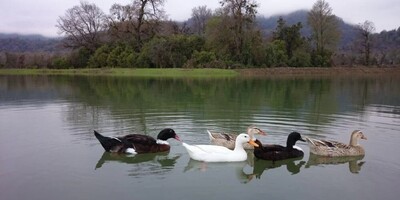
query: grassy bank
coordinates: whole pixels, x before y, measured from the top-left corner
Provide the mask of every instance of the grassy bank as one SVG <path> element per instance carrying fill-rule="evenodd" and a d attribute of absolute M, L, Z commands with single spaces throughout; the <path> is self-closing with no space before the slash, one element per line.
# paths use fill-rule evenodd
<path fill-rule="evenodd" d="M 245 77 L 260 77 L 301 76 L 351 76 L 364 76 L 391 75 L 400 76 L 400 67 L 343 67 L 321 68 L 301 68 L 280 67 L 276 68 L 260 68 L 238 69 L 233 70 L 225 69 L 192 69 L 170 68 L 161 68 L 151 69 L 147 68 L 139 69 L 115 68 L 87 69 L 0 69 L 0 75 L 72 75 L 95 76 L 119 76 L 142 77 L 159 77 L 178 78 L 182 77 L 201 78 L 236 77 L 240 76 Z"/>
<path fill-rule="evenodd" d="M 234 77 L 240 74 L 234 70 L 220 69 L 179 69 L 175 68 L 161 69 L 160 68 L 154 69 L 135 69 L 113 68 L 108 68 L 106 69 L 0 69 L 0 75 L 70 75 L 107 76 L 120 76 L 143 77 L 183 77 L 192 77 L 196 78 L 207 77 Z"/>

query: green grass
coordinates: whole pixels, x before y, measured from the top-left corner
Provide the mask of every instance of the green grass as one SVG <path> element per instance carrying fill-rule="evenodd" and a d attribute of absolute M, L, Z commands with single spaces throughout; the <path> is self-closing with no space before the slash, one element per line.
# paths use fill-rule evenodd
<path fill-rule="evenodd" d="M 143 68 L 137 69 L 115 68 L 103 68 L 101 69 L 0 69 L 0 75 L 76 75 L 99 76 L 121 76 L 144 77 L 168 77 L 172 78 L 189 77 L 197 78 L 220 77 L 236 77 L 239 73 L 233 70 L 223 69 L 187 69 L 167 68 L 163 69 L 157 68 L 158 69 Z"/>

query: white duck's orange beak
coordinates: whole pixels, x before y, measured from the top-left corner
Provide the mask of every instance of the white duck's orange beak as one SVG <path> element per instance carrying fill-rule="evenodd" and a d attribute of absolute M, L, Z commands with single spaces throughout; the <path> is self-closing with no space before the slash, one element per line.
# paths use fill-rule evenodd
<path fill-rule="evenodd" d="M 253 146 L 255 147 L 259 147 L 260 146 L 251 139 L 250 140 L 248 143 Z"/>

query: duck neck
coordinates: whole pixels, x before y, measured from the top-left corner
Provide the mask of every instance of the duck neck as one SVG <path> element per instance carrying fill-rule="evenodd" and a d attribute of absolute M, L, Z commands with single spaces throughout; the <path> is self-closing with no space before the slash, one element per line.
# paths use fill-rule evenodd
<path fill-rule="evenodd" d="M 247 130 L 247 134 L 251 137 L 249 138 L 254 138 L 254 134 L 251 128 L 248 128 Z"/>
<path fill-rule="evenodd" d="M 349 145 L 352 146 L 358 146 L 358 142 L 357 138 L 356 138 L 352 136 L 350 139 L 350 141 Z"/>
<path fill-rule="evenodd" d="M 288 149 L 293 149 L 293 147 L 295 144 L 296 143 L 290 140 L 287 140 L 286 147 Z"/>
<path fill-rule="evenodd" d="M 165 140 L 157 139 L 156 142 L 157 144 L 164 145 L 169 145 L 169 143 Z"/>
<path fill-rule="evenodd" d="M 234 151 L 245 151 L 243 147 L 243 144 L 238 142 L 236 142 L 235 145 Z"/>

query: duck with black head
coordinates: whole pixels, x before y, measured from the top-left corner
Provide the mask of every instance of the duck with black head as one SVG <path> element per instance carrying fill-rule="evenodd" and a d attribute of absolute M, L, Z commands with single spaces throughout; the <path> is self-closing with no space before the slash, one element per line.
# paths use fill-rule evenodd
<path fill-rule="evenodd" d="M 94 136 L 98 139 L 100 143 L 107 152 L 124 153 L 133 154 L 154 153 L 161 152 L 165 152 L 170 150 L 170 146 L 167 140 L 171 138 L 175 139 L 180 141 L 180 139 L 173 129 L 167 128 L 160 131 L 156 140 L 152 137 L 147 135 L 137 134 L 131 134 L 121 137 L 108 137 L 102 135 L 96 131 L 94 131 Z"/>
<path fill-rule="evenodd" d="M 291 158 L 295 158 L 304 156 L 304 152 L 303 151 L 300 147 L 296 146 L 295 147 L 296 142 L 300 140 L 301 141 L 305 142 L 305 141 L 298 132 L 293 132 L 289 134 L 287 138 L 286 147 L 279 145 L 275 144 L 271 145 L 264 145 L 258 140 L 255 141 L 257 145 L 259 146 L 254 148 L 254 153 L 255 157 L 260 159 L 267 160 L 282 160 Z"/>

